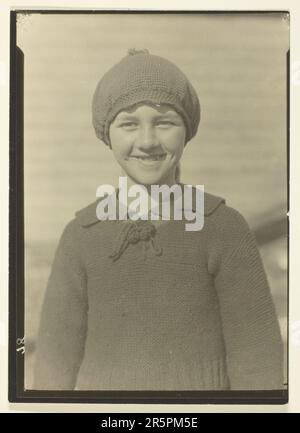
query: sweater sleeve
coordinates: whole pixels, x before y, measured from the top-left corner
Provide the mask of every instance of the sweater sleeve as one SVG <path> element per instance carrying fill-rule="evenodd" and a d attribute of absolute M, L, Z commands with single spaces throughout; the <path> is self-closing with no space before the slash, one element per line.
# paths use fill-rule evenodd
<path fill-rule="evenodd" d="M 77 227 L 73 220 L 65 229 L 60 240 L 55 256 L 47 286 L 40 318 L 40 324 L 37 342 L 34 383 L 34 390 L 70 390 L 75 388 L 77 375 L 83 356 L 87 325 L 87 309 L 86 282 L 85 273 L 80 260 L 79 249 L 76 237 Z"/>
<path fill-rule="evenodd" d="M 263 265 L 254 236 L 243 217 L 236 211 L 226 206 L 223 206 L 222 222 L 224 227 L 220 235 L 223 246 L 215 251 L 215 263 L 217 263 L 215 275 L 215 285 L 219 299 L 230 384 L 232 390 L 262 390 L 283 389 L 283 350 L 280 330 L 274 306 Z"/>

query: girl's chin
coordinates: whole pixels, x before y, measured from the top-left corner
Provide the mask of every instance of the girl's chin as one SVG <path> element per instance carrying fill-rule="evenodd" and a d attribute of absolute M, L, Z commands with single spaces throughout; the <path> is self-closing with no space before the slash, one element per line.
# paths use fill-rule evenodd
<path fill-rule="evenodd" d="M 129 172 L 125 174 L 133 183 L 147 186 L 148 185 L 165 185 L 163 184 L 171 185 L 175 183 L 175 174 L 171 172 L 172 173 L 156 173 L 158 172 L 153 170 L 151 173 L 151 171 L 147 172 L 140 173 L 136 172 Z"/>
<path fill-rule="evenodd" d="M 130 176 L 131 179 L 134 183 L 147 186 L 152 185 L 163 185 L 165 184 L 170 185 L 175 183 L 175 179 L 173 182 L 170 178 L 154 176 L 133 176 L 135 177 Z"/>

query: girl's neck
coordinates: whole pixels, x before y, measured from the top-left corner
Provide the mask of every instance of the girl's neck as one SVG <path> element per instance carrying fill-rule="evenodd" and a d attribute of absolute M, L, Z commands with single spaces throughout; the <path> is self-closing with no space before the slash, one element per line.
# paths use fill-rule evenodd
<path fill-rule="evenodd" d="M 128 189 L 132 186 L 137 185 L 141 185 L 145 187 L 149 196 L 151 193 L 151 188 L 152 184 L 139 184 L 132 179 L 126 174 L 122 174 L 122 176 L 126 176 L 127 178 L 127 183 Z M 157 185 L 166 185 L 170 187 L 178 183 L 177 181 L 176 183 L 175 175 L 173 176 L 171 176 L 164 181 L 160 183 L 156 184 Z"/>
<path fill-rule="evenodd" d="M 129 192 L 130 187 L 137 185 L 141 185 L 145 187 L 147 191 L 148 195 L 148 206 L 149 210 L 150 208 L 153 203 L 151 200 L 151 188 L 152 184 L 139 184 L 132 179 L 125 173 L 121 175 L 127 177 L 127 189 Z M 163 182 L 155 185 L 166 185 L 170 187 L 176 184 L 178 184 L 178 182 L 176 182 L 175 175 L 173 176 L 169 176 L 171 177 Z M 127 196 L 127 207 L 130 207 L 130 203 L 136 199 L 137 198 L 133 197 Z M 171 202 L 173 199 L 173 197 L 171 197 Z M 160 204 L 161 202 L 161 196 L 160 198 Z"/>

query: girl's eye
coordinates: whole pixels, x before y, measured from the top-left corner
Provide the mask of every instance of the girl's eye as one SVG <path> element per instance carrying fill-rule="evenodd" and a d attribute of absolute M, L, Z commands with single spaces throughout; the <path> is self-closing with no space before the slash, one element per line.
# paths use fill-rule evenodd
<path fill-rule="evenodd" d="M 157 126 L 162 127 L 170 127 L 174 125 L 175 124 L 171 121 L 166 120 L 164 121 L 162 120 L 157 122 Z"/>
<path fill-rule="evenodd" d="M 120 124 L 120 127 L 126 130 L 132 130 L 136 128 L 137 127 L 137 123 L 133 122 L 124 122 Z"/>

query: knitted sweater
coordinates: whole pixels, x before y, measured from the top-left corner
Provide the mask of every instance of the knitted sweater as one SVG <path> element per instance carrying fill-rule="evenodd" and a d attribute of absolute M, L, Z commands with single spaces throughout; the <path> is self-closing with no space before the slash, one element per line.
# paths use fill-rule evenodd
<path fill-rule="evenodd" d="M 222 198 L 205 193 L 205 222 L 201 231 L 185 231 L 185 221 L 164 221 L 150 237 L 124 244 L 124 227 L 135 223 L 122 221 L 98 221 L 96 214 L 96 202 L 78 212 L 75 219 L 66 226 L 57 249 L 43 304 L 37 347 L 34 389 L 59 390 L 77 389 L 84 390 L 262 390 L 283 388 L 282 366 L 283 360 L 281 336 L 266 277 L 254 237 L 243 217 L 235 210 L 227 206 Z"/>

